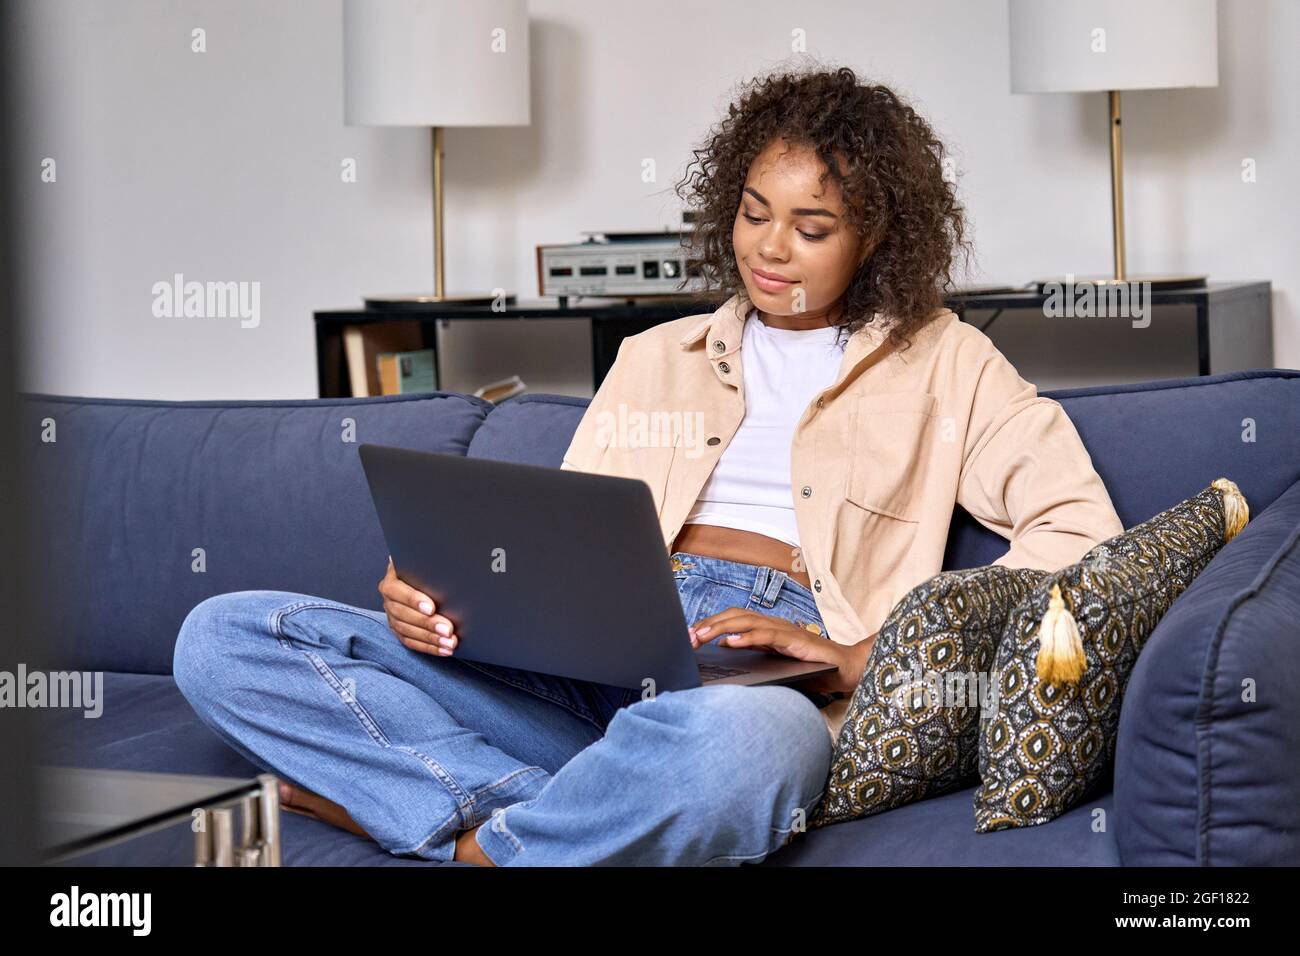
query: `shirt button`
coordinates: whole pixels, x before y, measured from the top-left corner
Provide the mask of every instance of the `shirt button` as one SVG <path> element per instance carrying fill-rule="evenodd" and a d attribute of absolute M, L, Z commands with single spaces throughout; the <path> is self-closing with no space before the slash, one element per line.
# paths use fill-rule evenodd
<path fill-rule="evenodd" d="M 812 490 L 810 486 L 803 486 L 801 490 L 801 496 L 804 498 L 808 498 L 811 496 Z"/>
<path fill-rule="evenodd" d="M 714 340 L 713 345 L 715 351 L 720 352 L 724 351 L 725 345 L 722 340 Z"/>
<path fill-rule="evenodd" d="M 720 370 L 724 373 L 728 373 L 730 369 L 728 363 L 724 362 L 720 362 L 718 366 Z"/>
<path fill-rule="evenodd" d="M 720 442 L 720 438 L 717 436 L 713 436 L 707 439 L 707 444 L 711 446 L 717 446 Z"/>
<path fill-rule="evenodd" d="M 814 590 L 818 592 L 822 590 L 820 578 L 814 581 Z"/>

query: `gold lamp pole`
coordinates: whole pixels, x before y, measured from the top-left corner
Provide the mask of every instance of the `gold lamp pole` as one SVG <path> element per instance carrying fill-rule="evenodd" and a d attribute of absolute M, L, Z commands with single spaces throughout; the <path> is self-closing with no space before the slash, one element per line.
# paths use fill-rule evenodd
<path fill-rule="evenodd" d="M 1123 193 L 1123 168 L 1120 91 L 1111 89 L 1108 93 L 1110 119 L 1109 123 L 1110 139 L 1112 214 L 1113 222 L 1114 278 L 1117 282 L 1125 281 L 1126 268 Z"/>
<path fill-rule="evenodd" d="M 1108 92 L 1113 240 L 1113 276 L 1093 279 L 1076 279 L 1093 283 L 1118 285 L 1131 281 L 1149 283 L 1152 289 L 1173 289 L 1205 286 L 1207 277 L 1203 274 L 1173 274 L 1128 276 L 1126 265 L 1123 177 L 1121 91 L 1112 89 Z M 1044 284 L 1040 283 L 1041 292 Z"/>
<path fill-rule="evenodd" d="M 434 299 L 441 301 L 444 297 L 444 274 L 445 266 L 444 249 L 443 180 L 444 151 L 443 146 L 443 128 L 435 125 L 432 129 L 433 204 L 435 269 L 434 270 Z"/>
<path fill-rule="evenodd" d="M 389 306 L 407 304 L 441 302 L 453 302 L 468 305 L 487 305 L 495 301 L 491 292 L 476 292 L 447 295 L 445 289 L 444 169 L 445 152 L 443 144 L 444 127 L 434 126 L 432 130 L 432 166 L 433 186 L 432 205 L 434 260 L 434 288 L 432 294 L 422 293 L 398 295 L 367 295 L 363 297 L 368 306 Z M 504 302 L 512 304 L 515 298 L 513 294 L 507 294 Z"/>

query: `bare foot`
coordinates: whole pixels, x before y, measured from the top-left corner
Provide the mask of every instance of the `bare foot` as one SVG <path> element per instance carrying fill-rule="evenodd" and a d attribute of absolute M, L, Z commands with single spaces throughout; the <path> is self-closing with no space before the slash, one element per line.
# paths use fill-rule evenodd
<path fill-rule="evenodd" d="M 342 806 L 304 788 L 281 780 L 279 784 L 279 792 L 281 807 L 287 810 L 317 819 L 358 835 L 369 838 L 369 834 L 351 818 L 350 814 Z"/>
<path fill-rule="evenodd" d="M 495 865 L 487 856 L 478 844 L 475 836 L 478 826 L 462 832 L 457 836 L 453 860 L 467 862 L 476 865 L 494 867 Z"/>
<path fill-rule="evenodd" d="M 342 806 L 302 787 L 280 780 L 279 785 L 280 802 L 283 809 L 320 820 L 363 837 L 370 838 L 368 833 L 356 823 Z M 457 837 L 453 859 L 481 866 L 496 866 L 482 850 L 475 838 L 477 827 L 461 832 Z"/>

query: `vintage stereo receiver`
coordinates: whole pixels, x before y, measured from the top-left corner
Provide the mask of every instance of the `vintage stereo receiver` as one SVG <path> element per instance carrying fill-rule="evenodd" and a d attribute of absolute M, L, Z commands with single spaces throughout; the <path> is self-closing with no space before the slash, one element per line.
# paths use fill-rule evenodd
<path fill-rule="evenodd" d="M 583 233 L 589 237 L 580 243 L 537 246 L 539 294 L 543 296 L 641 296 L 675 294 L 697 294 L 706 287 L 703 278 L 687 257 L 680 233 L 604 233 Z"/>

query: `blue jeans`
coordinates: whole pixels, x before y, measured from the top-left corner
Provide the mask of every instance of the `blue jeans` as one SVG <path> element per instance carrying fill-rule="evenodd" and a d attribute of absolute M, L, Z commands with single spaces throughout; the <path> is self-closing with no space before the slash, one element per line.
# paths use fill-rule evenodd
<path fill-rule="evenodd" d="M 704 686 L 641 699 L 642 691 L 411 651 L 389 630 L 385 614 L 303 594 L 255 590 L 216 595 L 195 606 L 182 625 L 174 652 L 174 679 L 203 722 L 251 763 L 340 804 L 387 852 L 439 861 L 453 860 L 456 835 L 490 820 L 474 834 L 485 854 L 497 865 L 731 865 L 760 860 L 801 833 L 828 780 L 832 742 L 820 711 L 806 694 L 788 686 Z M 812 593 L 779 570 L 678 552 L 674 571 L 688 624 L 731 606 L 820 625 Z"/>

